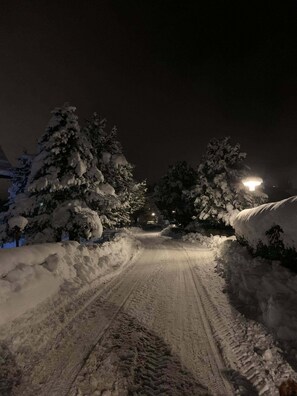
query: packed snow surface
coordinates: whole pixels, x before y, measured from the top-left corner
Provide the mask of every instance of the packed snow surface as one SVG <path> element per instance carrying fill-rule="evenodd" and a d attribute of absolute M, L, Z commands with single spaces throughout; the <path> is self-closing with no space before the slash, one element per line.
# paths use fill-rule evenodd
<path fill-rule="evenodd" d="M 150 395 L 167 394 L 172 396 L 223 395 L 278 395 L 277 386 L 287 377 L 295 378 L 295 373 L 280 354 L 273 341 L 261 325 L 244 317 L 231 304 L 225 291 L 226 281 L 216 273 L 215 250 L 200 246 L 198 241 L 196 245 L 162 236 L 158 233 L 144 233 L 138 232 L 134 235 L 142 242 L 144 249 L 130 265 L 116 269 L 111 277 L 96 278 L 90 283 L 83 282 L 83 287 L 77 288 L 73 282 L 33 309 L 15 320 L 0 327 L 0 353 L 6 369 L 1 379 L 2 386 L 15 395 L 49 395 L 53 396 L 102 395 L 123 396 L 131 394 L 143 394 Z M 93 276 L 86 263 L 93 269 L 92 257 L 94 246 L 89 248 L 70 244 L 74 252 L 81 248 L 79 266 L 87 277 Z M 106 244 L 104 255 L 107 263 L 111 263 L 110 255 L 121 256 L 115 245 Z M 79 282 L 85 276 L 76 274 L 73 279 Z M 53 271 L 57 270 L 54 259 Z M 130 252 L 138 247 L 134 244 Z"/>
<path fill-rule="evenodd" d="M 266 233 L 269 230 L 274 226 L 278 225 L 282 228 L 283 232 L 282 236 L 285 248 L 294 247 L 297 251 L 297 195 L 278 202 L 265 204 L 252 209 L 245 209 L 238 214 L 234 220 L 233 225 L 237 236 L 243 237 L 249 244 L 252 248 L 256 249 L 259 242 L 261 241 L 264 245 L 268 245 L 268 241 Z"/>
<path fill-rule="evenodd" d="M 70 290 L 74 287 L 82 287 L 110 271 L 128 262 L 139 248 L 139 243 L 131 234 L 124 231 L 116 236 L 114 240 L 101 245 L 91 244 L 82 245 L 77 242 L 49 243 L 36 245 L 24 246 L 19 248 L 5 249 L 0 250 L 0 325 L 14 319 L 55 293 L 61 288 Z"/>

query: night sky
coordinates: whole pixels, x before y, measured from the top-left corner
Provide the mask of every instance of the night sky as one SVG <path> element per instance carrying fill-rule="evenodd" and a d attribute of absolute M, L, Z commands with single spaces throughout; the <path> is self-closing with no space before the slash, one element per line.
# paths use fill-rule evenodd
<path fill-rule="evenodd" d="M 272 2 L 268 1 L 177 1 L 171 0 L 73 1 L 1 1 L 0 26 L 1 71 L 0 76 L 1 115 L 0 120 L 0 143 L 12 163 L 24 148 L 34 153 L 37 140 L 46 127 L 52 108 L 67 101 L 76 106 L 81 123 L 95 111 L 107 118 L 110 126 L 116 123 L 128 160 L 136 165 L 136 176 L 154 182 L 165 173 L 168 165 L 184 158 L 196 167 L 210 138 L 230 135 L 248 154 L 248 162 L 255 173 L 272 182 L 276 182 L 291 178 L 297 185 L 297 111 L 297 1 Z"/>

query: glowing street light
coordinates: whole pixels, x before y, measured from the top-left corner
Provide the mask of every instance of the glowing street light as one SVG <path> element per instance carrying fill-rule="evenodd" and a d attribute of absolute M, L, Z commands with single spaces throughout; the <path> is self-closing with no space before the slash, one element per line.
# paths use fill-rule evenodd
<path fill-rule="evenodd" d="M 151 215 L 154 217 L 156 215 L 153 211 Z"/>
<path fill-rule="evenodd" d="M 243 185 L 249 188 L 249 191 L 255 191 L 256 187 L 257 187 L 263 183 L 263 180 L 261 178 L 257 177 L 249 177 L 243 180 L 242 181 Z"/>

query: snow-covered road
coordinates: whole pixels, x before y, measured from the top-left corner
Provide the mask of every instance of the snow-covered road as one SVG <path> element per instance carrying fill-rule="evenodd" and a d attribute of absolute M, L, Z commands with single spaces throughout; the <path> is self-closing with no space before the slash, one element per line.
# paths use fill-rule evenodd
<path fill-rule="evenodd" d="M 76 300 L 66 303 L 61 300 L 52 301 L 52 309 L 34 316 L 17 322 L 6 342 L 16 354 L 11 357 L 11 365 L 19 366 L 19 385 L 14 387 L 13 395 L 120 395 L 197 395 L 201 394 L 224 395 L 234 395 L 236 388 L 242 394 L 277 394 L 273 372 L 269 373 L 269 358 L 263 359 L 272 341 L 263 334 L 256 324 L 251 325 L 231 308 L 224 291 L 224 281 L 214 272 L 213 255 L 210 249 L 195 248 L 153 233 L 137 234 L 144 245 L 143 253 L 122 272 L 80 295 Z M 282 367 L 280 362 L 276 362 L 280 377 L 287 370 L 287 366 Z M 255 353 L 254 349 L 256 345 L 263 353 Z"/>

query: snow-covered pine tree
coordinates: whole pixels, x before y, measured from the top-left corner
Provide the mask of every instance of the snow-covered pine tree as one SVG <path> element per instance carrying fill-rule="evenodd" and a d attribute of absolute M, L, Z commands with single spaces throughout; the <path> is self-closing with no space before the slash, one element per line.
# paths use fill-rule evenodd
<path fill-rule="evenodd" d="M 221 139 L 212 139 L 207 147 L 206 154 L 198 168 L 198 174 L 197 183 L 190 195 L 194 198 L 194 205 L 197 219 L 212 226 L 229 226 L 233 216 L 243 209 L 253 206 L 253 198 L 252 193 L 247 190 L 242 183 L 242 179 L 248 175 L 249 169 L 245 163 L 246 153 L 241 152 L 239 144 L 232 145 L 230 137 L 225 137 Z M 262 203 L 266 201 L 267 195 L 259 193 L 257 196 L 258 203 Z"/>
<path fill-rule="evenodd" d="M 29 206 L 26 213 L 29 217 L 28 236 L 33 241 L 59 241 L 64 230 L 68 232 L 71 239 L 87 238 L 100 236 L 102 232 L 102 227 L 100 219 L 96 211 L 91 209 L 99 207 L 104 199 L 106 194 L 104 190 L 104 177 L 96 166 L 96 162 L 90 150 L 91 146 L 84 134 L 81 133 L 74 107 L 66 104 L 62 107 L 54 109 L 49 124 L 39 142 L 37 154 L 33 161 L 26 190 Z"/>
<path fill-rule="evenodd" d="M 25 152 L 18 158 L 18 161 L 16 167 L 12 168 L 11 172 L 12 176 L 11 181 L 11 185 L 8 191 L 9 192 L 8 207 L 6 211 L 1 213 L 0 218 L 1 227 L 0 228 L 0 241 L 5 242 L 16 240 L 16 244 L 18 245 L 18 241 L 27 223 L 26 221 L 25 226 L 19 227 L 17 225 L 17 220 L 21 218 L 20 214 L 24 209 L 19 205 L 20 199 L 24 194 L 25 189 L 28 179 L 30 173 L 33 156 Z M 15 224 L 12 226 L 10 225 Z"/>
<path fill-rule="evenodd" d="M 130 224 L 132 214 L 136 211 L 143 205 L 145 200 L 144 196 L 146 189 L 145 182 L 139 183 L 135 182 L 133 175 L 133 171 L 134 167 L 128 162 L 123 154 L 122 146 L 117 137 L 117 128 L 113 127 L 110 132 L 106 130 L 106 120 L 101 118 L 95 113 L 87 123 L 84 129 L 85 134 L 92 143 L 93 156 L 97 158 L 97 165 L 104 175 L 105 183 L 114 189 L 116 201 L 113 202 L 112 205 L 106 206 L 102 213 L 104 213 L 103 220 L 106 225 L 110 227 L 119 226 L 124 226 Z"/>
<path fill-rule="evenodd" d="M 121 205 L 115 209 L 114 213 L 117 217 L 116 222 L 118 226 L 128 226 L 131 222 L 132 215 L 142 207 L 145 202 L 146 182 L 137 183 L 134 178 L 133 171 L 134 173 L 134 166 L 130 163 L 127 160 L 123 153 L 122 145 L 117 138 L 117 128 L 113 127 L 111 131 L 106 136 L 104 148 L 104 161 L 102 161 L 102 171 L 108 183 L 114 187 L 116 193 L 119 198 Z"/>
<path fill-rule="evenodd" d="M 183 225 L 185 225 L 189 223 L 193 215 L 193 200 L 186 192 L 192 189 L 196 182 L 197 175 L 194 169 L 189 166 L 185 161 L 180 161 L 175 164 L 176 165 L 170 166 L 165 176 L 163 176 L 155 188 L 154 195 L 154 199 L 164 218 L 172 222 L 177 222 Z"/>
<path fill-rule="evenodd" d="M 8 191 L 9 193 L 9 198 L 8 202 L 10 204 L 14 203 L 16 196 L 20 194 L 24 193 L 25 189 L 31 169 L 32 161 L 34 156 L 29 154 L 25 151 L 18 159 L 18 162 L 15 168 L 12 169 L 11 185 Z"/>

